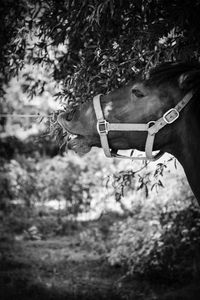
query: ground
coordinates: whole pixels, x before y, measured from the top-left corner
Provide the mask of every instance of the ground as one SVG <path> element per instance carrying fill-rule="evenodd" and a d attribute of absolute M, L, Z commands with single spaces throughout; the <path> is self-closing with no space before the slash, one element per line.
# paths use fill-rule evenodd
<path fill-rule="evenodd" d="M 47 240 L 29 241 L 2 242 L 0 246 L 1 253 L 0 260 L 0 299 L 3 300 L 44 300 L 62 300 L 66 299 L 79 300 L 85 299 L 94 300 L 110 299 L 143 300 L 168 300 L 172 299 L 176 300 L 181 299 L 187 300 L 200 299 L 200 288 L 195 284 L 189 286 L 184 288 L 175 286 L 166 287 L 158 282 L 153 284 L 139 279 L 123 278 L 124 272 L 122 268 L 109 266 L 106 260 L 99 254 L 87 249 L 81 245 L 77 237 L 75 235 L 71 236 L 52 238 Z"/>

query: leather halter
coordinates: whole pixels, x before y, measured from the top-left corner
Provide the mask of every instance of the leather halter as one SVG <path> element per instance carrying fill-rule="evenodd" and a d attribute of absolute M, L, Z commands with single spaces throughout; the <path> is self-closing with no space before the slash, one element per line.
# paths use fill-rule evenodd
<path fill-rule="evenodd" d="M 105 154 L 105 156 L 110 157 L 122 158 L 134 160 L 147 160 L 154 161 L 161 157 L 164 153 L 163 151 L 159 151 L 154 157 L 153 152 L 152 154 L 155 136 L 155 134 L 167 124 L 172 124 L 175 120 L 179 118 L 179 113 L 187 104 L 191 100 L 193 93 L 189 91 L 184 97 L 175 107 L 170 109 L 160 118 L 156 121 L 150 121 L 147 123 L 136 124 L 136 123 L 132 124 L 128 123 L 109 123 L 104 117 L 101 106 L 100 99 L 101 93 L 93 98 L 93 103 L 95 112 L 97 119 L 97 130 L 100 136 L 101 144 Z M 109 131 L 147 131 L 148 133 L 146 141 L 145 150 L 146 156 L 142 157 L 136 157 L 120 155 L 116 153 L 113 153 L 109 146 L 108 139 L 107 135 Z"/>

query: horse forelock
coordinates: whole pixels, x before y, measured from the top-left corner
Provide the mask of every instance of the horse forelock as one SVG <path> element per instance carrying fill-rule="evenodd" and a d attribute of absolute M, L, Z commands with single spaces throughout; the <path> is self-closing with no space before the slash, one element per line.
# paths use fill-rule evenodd
<path fill-rule="evenodd" d="M 187 91 L 193 89 L 199 89 L 200 87 L 200 64 L 198 63 L 184 63 L 172 62 L 168 62 L 159 65 L 151 69 L 146 79 L 144 80 L 146 85 L 150 87 L 159 87 L 162 85 L 167 84 L 181 89 Z"/>

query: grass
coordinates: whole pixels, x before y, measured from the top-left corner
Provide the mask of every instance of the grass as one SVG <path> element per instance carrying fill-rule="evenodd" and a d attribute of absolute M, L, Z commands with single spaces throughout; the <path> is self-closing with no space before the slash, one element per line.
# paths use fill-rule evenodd
<path fill-rule="evenodd" d="M 124 272 L 123 268 L 110 267 L 102 256 L 89 248 L 87 249 L 81 245 L 77 235 L 53 238 L 43 241 L 15 241 L 14 243 L 2 242 L 0 245 L 0 300 L 7 300 L 82 300 L 105 300 L 119 300 L 148 300 L 196 300 L 200 299 L 200 289 L 199 285 L 195 283 L 186 287 L 173 287 L 161 286 L 159 282 L 153 285 L 147 282 L 136 279 L 130 279 L 122 280 Z"/>

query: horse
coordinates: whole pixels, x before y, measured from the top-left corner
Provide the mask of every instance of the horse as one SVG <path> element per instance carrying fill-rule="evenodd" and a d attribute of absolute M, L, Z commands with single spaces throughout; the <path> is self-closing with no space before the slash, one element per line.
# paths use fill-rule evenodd
<path fill-rule="evenodd" d="M 136 149 L 142 151 L 146 151 L 147 159 L 156 159 L 157 157 L 152 155 L 152 151 L 160 150 L 158 157 L 163 153 L 167 152 L 174 156 L 180 163 L 183 167 L 187 178 L 193 192 L 200 205 L 200 91 L 200 65 L 197 63 L 169 62 L 158 65 L 145 74 L 140 74 L 123 87 L 115 90 L 105 95 L 99 95 L 94 98 L 93 102 L 86 102 L 72 113 L 67 111 L 61 113 L 58 117 L 58 122 L 68 134 L 68 148 L 73 150 L 81 155 L 89 152 L 92 147 L 103 147 L 104 151 L 107 156 L 117 156 L 117 150 Z"/>

